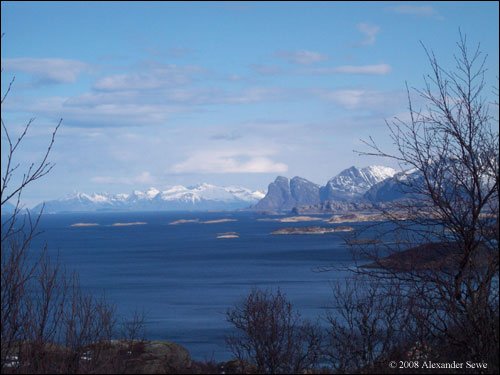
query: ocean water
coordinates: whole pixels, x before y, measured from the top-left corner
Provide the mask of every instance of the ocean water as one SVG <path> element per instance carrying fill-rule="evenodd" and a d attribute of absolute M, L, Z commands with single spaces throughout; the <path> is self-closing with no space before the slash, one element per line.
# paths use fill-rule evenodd
<path fill-rule="evenodd" d="M 303 317 L 313 320 L 325 316 L 325 310 L 331 306 L 331 281 L 343 279 L 348 275 L 339 271 L 317 272 L 318 268 L 333 265 L 350 265 L 352 261 L 347 247 L 343 245 L 345 233 L 331 233 L 320 235 L 269 235 L 276 228 L 295 226 L 329 225 L 321 222 L 285 223 L 257 220 L 271 217 L 245 212 L 143 212 L 139 213 L 89 213 L 44 215 L 38 227 L 44 232 L 33 241 L 32 251 L 38 251 L 46 244 L 51 255 L 57 255 L 68 270 L 76 270 L 80 276 L 82 287 L 92 293 L 105 292 L 108 299 L 116 305 L 118 314 L 123 317 L 130 316 L 135 309 L 146 311 L 146 335 L 149 340 L 166 340 L 176 342 L 189 350 L 193 359 L 199 360 L 214 359 L 218 361 L 228 360 L 231 356 L 225 345 L 224 337 L 232 328 L 225 320 L 225 312 L 255 287 L 281 290 Z M 223 219 L 235 220 L 219 223 L 186 223 L 175 225 L 168 224 L 180 219 L 205 221 Z M 226 232 L 238 232 L 239 238 L 217 239 L 217 234 Z M 114 223 L 130 223 L 145 222 L 141 225 L 113 226 Z M 97 223 L 99 226 L 71 226 L 76 223 Z"/>

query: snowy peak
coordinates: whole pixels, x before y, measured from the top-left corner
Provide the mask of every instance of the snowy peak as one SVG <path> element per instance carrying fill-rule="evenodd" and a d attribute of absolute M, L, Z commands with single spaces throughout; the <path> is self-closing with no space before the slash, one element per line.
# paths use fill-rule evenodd
<path fill-rule="evenodd" d="M 395 175 L 396 171 L 392 168 L 381 166 L 370 166 L 363 168 L 358 168 L 353 166 L 343 171 L 329 181 L 328 183 L 341 187 L 356 185 L 360 186 L 365 185 L 373 186 L 375 184 Z"/>
<path fill-rule="evenodd" d="M 220 187 L 206 183 L 202 183 L 191 187 L 177 186 L 173 187 L 161 192 L 161 199 L 166 201 L 169 200 L 181 200 L 194 202 L 204 200 L 210 200 L 224 202 L 239 201 L 253 203 L 264 197 L 264 193 L 258 191 L 254 191 L 241 187 L 234 186 L 226 187 Z"/>
<path fill-rule="evenodd" d="M 320 189 L 321 201 L 330 201 L 334 200 L 339 201 L 350 201 L 358 198 L 368 191 L 371 187 L 380 182 L 395 175 L 396 171 L 390 167 L 380 166 L 370 166 L 363 168 L 358 168 L 353 166 L 341 172 L 327 183 L 326 186 Z"/>
<path fill-rule="evenodd" d="M 76 201 L 84 203 L 102 203 L 109 202 L 115 200 L 121 201 L 125 199 L 129 195 L 123 194 L 118 194 L 114 196 L 108 193 L 95 193 L 89 194 L 78 192 L 74 192 L 61 199 L 61 201 Z"/>
<path fill-rule="evenodd" d="M 205 183 L 190 187 L 186 187 L 181 185 L 169 187 L 162 191 L 156 188 L 152 187 L 145 191 L 135 190 L 130 194 L 123 194 L 95 193 L 89 194 L 76 192 L 62 199 L 46 202 L 44 212 L 81 211 L 116 210 L 128 211 L 153 210 L 204 210 L 211 209 L 224 210 L 244 208 L 254 204 L 264 197 L 264 193 L 234 186 L 228 187 L 221 187 Z M 42 205 L 38 205 L 34 209 L 39 209 Z"/>
<path fill-rule="evenodd" d="M 383 166 L 371 166 L 363 168 L 358 168 L 353 166 L 343 171 L 336 176 L 329 180 L 325 187 L 321 187 L 303 178 L 299 177 L 295 177 L 290 180 L 284 176 L 279 176 L 269 185 L 267 195 L 254 206 L 255 209 L 284 211 L 299 206 L 312 206 L 320 204 L 326 201 L 338 201 L 349 202 L 360 198 L 373 186 L 395 175 L 396 171 L 391 168 Z"/>
<path fill-rule="evenodd" d="M 265 193 L 261 191 L 252 191 L 249 189 L 241 187 L 234 186 L 230 186 L 226 188 L 224 189 L 226 189 L 234 196 L 241 200 L 250 202 L 253 201 L 257 201 L 261 199 L 265 196 Z"/>

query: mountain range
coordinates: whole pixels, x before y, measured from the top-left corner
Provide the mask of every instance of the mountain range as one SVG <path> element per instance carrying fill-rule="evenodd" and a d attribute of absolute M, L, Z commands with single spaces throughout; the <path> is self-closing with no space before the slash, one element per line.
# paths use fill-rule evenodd
<path fill-rule="evenodd" d="M 45 202 L 43 208 L 45 213 L 60 212 L 93 211 L 142 211 L 165 210 L 233 210 L 248 207 L 256 203 L 265 196 L 263 192 L 250 190 L 242 187 L 221 187 L 204 183 L 190 187 L 180 185 L 171 187 L 162 191 L 152 187 L 145 192 L 136 190 L 129 194 L 119 194 L 99 193 L 88 194 L 76 192 L 64 198 Z M 41 203 L 32 209 L 38 213 L 42 208 Z"/>
<path fill-rule="evenodd" d="M 269 210 L 282 211 L 292 209 L 296 207 L 307 206 L 311 207 L 321 205 L 325 202 L 353 202 L 366 199 L 363 196 L 374 186 L 393 177 L 397 173 L 394 169 L 382 166 L 371 166 L 363 168 L 358 168 L 353 166 L 341 172 L 336 176 L 329 180 L 326 185 L 322 187 L 303 178 L 299 177 L 295 177 L 290 180 L 288 178 L 280 176 L 273 182 L 269 185 L 267 195 L 253 207 L 260 210 Z"/>
<path fill-rule="evenodd" d="M 161 190 L 154 188 L 143 191 L 136 190 L 129 194 L 120 194 L 98 193 L 88 194 L 76 192 L 61 199 L 44 202 L 43 212 L 110 211 L 203 210 L 231 210 L 248 208 L 260 211 L 292 211 L 296 213 L 307 212 L 328 212 L 342 210 L 357 210 L 366 208 L 375 203 L 390 202 L 407 196 L 404 192 L 400 181 L 412 175 L 411 173 L 397 173 L 394 169 L 383 166 L 373 166 L 358 168 L 353 166 L 339 173 L 322 186 L 297 176 L 290 179 L 279 175 L 268 187 L 267 193 L 234 186 L 222 187 L 204 183 L 195 186 L 187 187 L 180 185 Z M 39 204 L 33 210 L 39 213 L 43 204 Z"/>

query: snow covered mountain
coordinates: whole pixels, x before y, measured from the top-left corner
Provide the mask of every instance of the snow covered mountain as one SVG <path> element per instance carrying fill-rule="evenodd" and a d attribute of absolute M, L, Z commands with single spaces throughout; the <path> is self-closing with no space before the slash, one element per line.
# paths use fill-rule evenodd
<path fill-rule="evenodd" d="M 327 201 L 350 201 L 359 198 L 369 190 L 373 186 L 395 175 L 397 171 L 389 167 L 381 166 L 370 166 L 363 168 L 358 168 L 353 166 L 343 171 L 328 181 L 326 185 L 320 189 L 320 198 L 322 202 Z"/>
<path fill-rule="evenodd" d="M 269 184 L 268 191 L 265 197 L 253 207 L 256 209 L 263 210 L 276 210 L 278 211 L 289 210 L 295 207 L 320 205 L 326 202 L 351 202 L 362 199 L 363 195 L 373 186 L 395 175 L 396 171 L 392 168 L 381 166 L 371 166 L 363 168 L 358 168 L 353 166 L 341 172 L 327 182 L 326 186 L 321 187 L 301 177 L 295 177 L 290 180 L 282 176 L 278 176 L 275 181 Z"/>
<path fill-rule="evenodd" d="M 43 210 L 47 213 L 57 212 L 84 211 L 111 211 L 115 210 L 126 211 L 157 210 L 230 210 L 248 207 L 257 202 L 264 197 L 264 193 L 234 186 L 221 187 L 205 183 L 190 187 L 180 185 L 170 187 L 162 191 L 152 187 L 144 192 L 136 190 L 129 194 L 119 194 L 99 193 L 88 194 L 76 192 L 64 198 L 46 202 Z M 32 210 L 39 211 L 42 207 L 41 203 Z"/>
<path fill-rule="evenodd" d="M 396 173 L 395 175 L 380 182 L 372 186 L 363 196 L 364 199 L 371 202 L 390 202 L 402 199 L 407 199 L 415 197 L 407 187 L 405 187 L 404 182 L 409 179 L 415 184 L 423 183 L 420 172 L 413 170 L 408 170 L 408 171 Z"/>

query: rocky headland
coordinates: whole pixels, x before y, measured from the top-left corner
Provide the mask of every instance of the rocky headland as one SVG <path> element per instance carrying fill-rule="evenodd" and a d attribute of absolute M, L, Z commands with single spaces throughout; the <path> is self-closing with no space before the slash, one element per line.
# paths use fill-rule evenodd
<path fill-rule="evenodd" d="M 454 242 L 432 242 L 395 252 L 390 255 L 376 260 L 361 267 L 371 269 L 389 269 L 396 272 L 433 271 L 438 271 L 455 269 L 463 258 L 463 254 L 460 245 Z M 486 267 L 494 261 L 495 255 L 484 246 L 479 248 L 472 258 L 472 262 L 481 267 Z"/>

